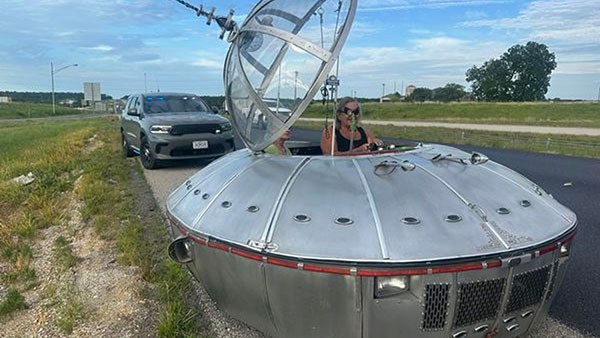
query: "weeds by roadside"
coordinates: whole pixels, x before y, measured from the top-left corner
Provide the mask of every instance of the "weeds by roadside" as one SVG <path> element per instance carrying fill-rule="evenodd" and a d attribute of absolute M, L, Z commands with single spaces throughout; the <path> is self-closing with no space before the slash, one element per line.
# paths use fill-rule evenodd
<path fill-rule="evenodd" d="M 118 252 L 116 262 L 134 267 L 145 281 L 154 285 L 146 290 L 125 290 L 141 295 L 150 302 L 156 302 L 161 306 L 156 322 L 142 324 L 145 332 L 154 328 L 155 334 L 161 337 L 188 337 L 201 335 L 202 329 L 196 325 L 197 312 L 185 305 L 190 278 L 182 268 L 168 261 L 165 249 L 168 242 L 159 212 L 147 213 L 147 207 L 141 203 L 154 202 L 151 193 L 144 194 L 144 188 L 149 191 L 137 162 L 121 158 L 117 124 L 106 119 L 98 120 L 68 121 L 12 126 L 0 126 L 0 146 L 4 155 L 0 159 L 0 303 L 0 327 L 12 318 L 9 314 L 25 310 L 29 294 L 35 287 L 45 309 L 53 315 L 52 324 L 64 333 L 76 332 L 80 324 L 93 319 L 98 313 L 89 310 L 90 297 L 79 292 L 80 285 L 73 281 L 80 265 L 77 254 L 86 248 L 76 247 L 73 235 L 83 230 L 70 222 L 72 208 L 77 207 L 79 220 L 93 227 L 94 236 L 112 245 Z M 33 261 L 39 259 L 40 246 L 33 245 L 45 239 L 51 233 L 47 255 L 53 270 L 71 277 L 52 279 L 37 275 Z M 36 176 L 35 182 L 26 186 L 16 185 L 9 180 L 30 171 Z M 73 193 L 84 202 L 77 206 L 72 205 Z M 102 266 L 113 264 L 114 260 L 106 258 L 107 262 L 100 262 Z"/>

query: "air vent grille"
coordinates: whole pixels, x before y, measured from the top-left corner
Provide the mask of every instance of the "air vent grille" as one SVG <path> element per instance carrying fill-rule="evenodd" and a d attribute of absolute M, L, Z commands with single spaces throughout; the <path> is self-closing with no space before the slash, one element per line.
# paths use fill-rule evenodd
<path fill-rule="evenodd" d="M 505 284 L 505 278 L 465 283 L 460 283 L 458 288 L 457 313 L 455 317 L 455 327 L 461 327 L 497 317 L 502 298 L 503 291 Z"/>
<path fill-rule="evenodd" d="M 443 330 L 445 327 L 448 309 L 448 295 L 450 286 L 447 284 L 428 284 L 426 287 L 424 308 L 422 326 L 423 331 L 434 331 Z"/>
<path fill-rule="evenodd" d="M 513 279 L 510 297 L 506 309 L 505 313 L 511 313 L 539 303 L 542 300 L 547 283 L 549 279 L 550 270 L 551 266 L 549 265 L 541 268 L 516 275 Z"/>

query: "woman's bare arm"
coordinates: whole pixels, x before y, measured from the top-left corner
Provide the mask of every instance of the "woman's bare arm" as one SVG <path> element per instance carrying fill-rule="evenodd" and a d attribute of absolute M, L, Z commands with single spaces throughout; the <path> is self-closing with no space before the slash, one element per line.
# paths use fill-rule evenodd
<path fill-rule="evenodd" d="M 382 146 L 384 143 L 383 141 L 375 137 L 366 127 L 362 127 L 365 132 L 367 136 L 368 142 L 370 144 L 374 143 L 378 145 L 378 146 Z"/>

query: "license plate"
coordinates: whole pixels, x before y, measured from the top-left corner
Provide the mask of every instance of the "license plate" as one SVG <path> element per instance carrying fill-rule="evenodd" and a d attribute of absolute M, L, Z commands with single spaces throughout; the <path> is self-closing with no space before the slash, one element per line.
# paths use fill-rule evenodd
<path fill-rule="evenodd" d="M 193 141 L 193 145 L 192 143 L 193 149 L 207 149 L 209 148 L 208 141 L 204 140 L 202 141 Z"/>

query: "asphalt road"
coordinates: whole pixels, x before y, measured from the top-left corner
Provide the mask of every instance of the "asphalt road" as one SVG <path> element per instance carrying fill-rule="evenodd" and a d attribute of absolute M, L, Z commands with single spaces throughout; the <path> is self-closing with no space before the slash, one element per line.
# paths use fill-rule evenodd
<path fill-rule="evenodd" d="M 579 221 L 579 230 L 573 246 L 567 275 L 550 311 L 551 317 L 579 331 L 600 337 L 600 270 L 598 266 L 600 259 L 600 219 L 600 160 L 547 154 L 532 153 L 528 152 L 457 145 L 455 146 L 466 151 L 477 151 L 485 154 L 495 161 L 511 168 L 524 175 L 542 187 L 559 201 L 570 208 L 577 214 Z M 166 168 L 153 171 L 146 171 L 146 176 L 154 191 L 160 205 L 164 206 L 167 195 L 190 176 L 203 167 L 207 162 L 190 161 L 190 162 L 176 163 Z M 579 337 L 576 333 L 561 325 L 552 322 L 541 333 L 540 337 Z M 317 141 L 321 134 L 317 131 L 294 129 L 292 135 L 295 140 Z M 390 143 L 399 143 L 398 139 L 383 139 Z"/>

